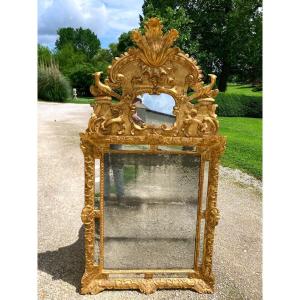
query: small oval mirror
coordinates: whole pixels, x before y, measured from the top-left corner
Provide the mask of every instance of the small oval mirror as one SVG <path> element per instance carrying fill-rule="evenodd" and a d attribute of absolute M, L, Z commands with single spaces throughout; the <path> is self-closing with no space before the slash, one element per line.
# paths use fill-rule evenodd
<path fill-rule="evenodd" d="M 175 101 L 173 97 L 169 95 L 164 93 L 157 95 L 153 95 L 145 93 L 136 97 L 142 101 L 136 102 L 136 106 L 137 114 L 146 124 L 157 125 L 161 125 L 163 124 L 170 125 L 174 124 L 175 120 L 175 116 L 173 114 L 173 109 L 175 105 Z"/>

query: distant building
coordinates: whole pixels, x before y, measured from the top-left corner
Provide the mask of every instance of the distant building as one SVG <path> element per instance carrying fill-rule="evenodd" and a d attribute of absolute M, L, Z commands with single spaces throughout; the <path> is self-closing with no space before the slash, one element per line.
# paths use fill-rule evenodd
<path fill-rule="evenodd" d="M 145 123 L 155 125 L 159 125 L 163 124 L 170 125 L 174 124 L 175 120 L 175 116 L 173 115 L 168 114 L 149 109 L 149 108 L 142 103 L 136 103 L 136 108 L 138 116 L 142 119 Z"/>

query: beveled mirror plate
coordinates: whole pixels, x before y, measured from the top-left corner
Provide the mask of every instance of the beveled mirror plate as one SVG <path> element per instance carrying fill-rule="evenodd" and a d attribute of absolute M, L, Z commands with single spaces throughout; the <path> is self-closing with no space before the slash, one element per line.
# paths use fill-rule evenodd
<path fill-rule="evenodd" d="M 108 71 L 108 77 L 103 84 L 100 80 L 101 72 L 95 73 L 95 83 L 91 88 L 91 92 L 95 97 L 92 114 L 85 132 L 80 134 L 81 146 L 84 155 L 85 175 L 85 203 L 81 216 L 85 229 L 85 272 L 82 278 L 81 294 L 97 293 L 105 289 L 138 289 L 147 294 L 154 292 L 157 288 L 189 288 L 201 293 L 212 293 L 214 286 L 214 277 L 212 271 L 212 258 L 215 227 L 219 219 L 219 211 L 216 205 L 219 158 L 225 148 L 225 138 L 217 134 L 219 126 L 215 112 L 217 106 L 213 100 L 219 91 L 213 89 L 216 79 L 215 75 L 210 75 L 211 83 L 205 86 L 201 80 L 202 76 L 201 71 L 194 60 L 177 48 L 172 46 L 179 33 L 174 28 L 163 35 L 161 22 L 156 18 L 151 18 L 145 24 L 145 35 L 133 30 L 132 39 L 138 45 L 114 60 Z M 135 99 L 143 95 L 158 107 L 166 107 L 160 103 L 164 101 L 159 95 L 165 95 L 175 100 L 166 106 L 168 117 L 172 106 L 173 117 L 169 122 L 151 123 L 141 117 L 142 108 Z M 188 88 L 192 90 L 191 94 L 187 95 Z M 112 98 L 118 99 L 118 103 L 113 102 Z"/>

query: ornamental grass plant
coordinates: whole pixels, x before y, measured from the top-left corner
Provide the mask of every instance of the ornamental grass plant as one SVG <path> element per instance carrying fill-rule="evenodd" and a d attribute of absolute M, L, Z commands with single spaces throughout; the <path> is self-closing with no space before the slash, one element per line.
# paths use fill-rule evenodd
<path fill-rule="evenodd" d="M 62 74 L 59 70 L 58 66 L 52 59 L 51 62 L 48 64 L 41 62 L 38 67 L 38 99 L 46 101 L 62 102 L 66 100 L 71 97 L 71 86 L 69 80 L 64 76 Z"/>

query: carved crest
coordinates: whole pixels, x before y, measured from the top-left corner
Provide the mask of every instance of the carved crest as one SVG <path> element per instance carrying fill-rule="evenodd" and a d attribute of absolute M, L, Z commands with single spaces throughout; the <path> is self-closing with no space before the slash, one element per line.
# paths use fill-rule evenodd
<path fill-rule="evenodd" d="M 130 53 L 136 53 L 137 57 L 143 61 L 147 65 L 153 67 L 157 67 L 161 66 L 165 64 L 167 60 L 179 52 L 179 48 L 171 48 L 171 47 L 178 36 L 178 33 L 176 29 L 172 29 L 164 35 L 163 34 L 162 29 L 163 27 L 159 19 L 155 18 L 152 18 L 145 24 L 146 30 L 144 37 L 137 29 L 132 32 L 132 40 L 135 42 L 139 49 L 131 49 Z"/>
<path fill-rule="evenodd" d="M 138 47 L 130 49 L 119 57 L 115 58 L 108 70 L 108 76 L 105 83 L 101 82 L 101 71 L 94 74 L 95 82 L 90 89 L 91 93 L 95 96 L 95 102 L 93 106 L 94 111 L 85 134 L 96 136 L 129 136 L 133 137 L 143 136 L 153 140 L 153 135 L 164 137 L 200 137 L 214 135 L 218 132 L 218 123 L 215 112 L 217 106 L 214 99 L 219 91 L 215 88 L 216 76 L 210 74 L 211 83 L 205 86 L 202 80 L 203 75 L 195 60 L 173 45 L 178 35 L 177 30 L 173 29 L 163 34 L 163 26 L 158 18 L 150 18 L 145 24 L 145 35 L 136 29 L 132 33 L 132 39 Z M 172 96 L 175 101 L 174 114 L 177 121 L 169 128 L 165 125 L 158 127 L 151 125 L 136 123 L 133 117 L 136 109 L 132 99 L 144 93 L 155 94 L 166 93 Z M 112 103 L 113 98 L 120 102 Z M 194 91 L 188 95 L 188 89 Z"/>

